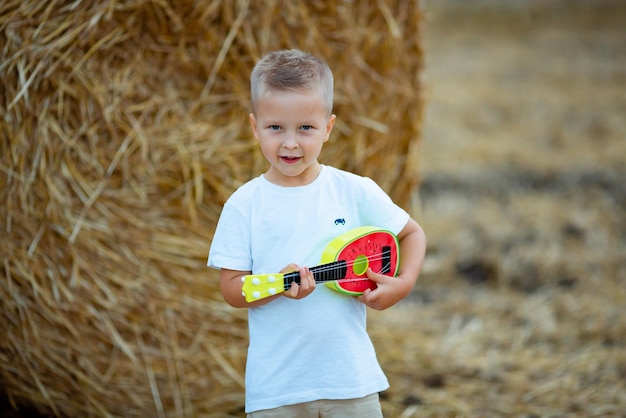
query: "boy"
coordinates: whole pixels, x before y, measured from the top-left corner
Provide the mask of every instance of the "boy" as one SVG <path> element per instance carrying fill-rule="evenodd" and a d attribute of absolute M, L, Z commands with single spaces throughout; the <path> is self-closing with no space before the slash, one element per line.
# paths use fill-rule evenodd
<path fill-rule="evenodd" d="M 251 112 L 249 118 L 254 136 L 270 166 L 265 173 L 240 187 L 225 203 L 209 253 L 208 266 L 220 269 L 221 291 L 226 302 L 235 307 L 248 308 L 250 342 L 246 370 L 246 410 L 249 418 L 276 417 L 383 417 L 377 393 L 388 388 L 388 382 L 378 363 L 373 346 L 366 331 L 366 306 L 379 310 L 392 306 L 410 293 L 420 272 L 426 248 L 426 239 L 422 228 L 388 197 L 372 180 L 319 163 L 318 157 L 333 128 L 336 116 L 332 114 L 333 94 L 333 76 L 326 63 L 312 55 L 296 50 L 284 50 L 268 54 L 257 63 L 251 74 Z M 308 266 L 320 265 L 320 257 L 326 245 L 344 231 L 370 224 L 397 234 L 401 256 L 398 277 L 391 277 L 368 270 L 366 275 L 378 285 L 357 297 L 346 296 L 316 283 Z M 248 303 L 242 295 L 242 277 L 247 274 L 284 272 L 299 271 L 301 280 L 283 293 Z"/>

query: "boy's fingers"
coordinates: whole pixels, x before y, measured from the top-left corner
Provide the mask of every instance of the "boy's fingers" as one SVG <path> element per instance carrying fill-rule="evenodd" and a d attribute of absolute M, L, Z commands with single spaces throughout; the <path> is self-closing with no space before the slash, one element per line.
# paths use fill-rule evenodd
<path fill-rule="evenodd" d="M 314 290 L 316 285 L 315 281 L 314 276 L 307 267 L 298 268 L 300 276 L 300 285 L 293 281 L 290 285 L 289 289 L 283 292 L 284 296 L 291 298 L 297 299 L 305 297 L 309 294 Z"/>
<path fill-rule="evenodd" d="M 369 302 L 371 291 L 372 293 L 371 289 L 366 289 L 362 294 L 362 295 L 357 298 L 363 303 L 367 305 L 368 301 Z"/>
<path fill-rule="evenodd" d="M 383 275 L 377 274 L 370 268 L 368 268 L 366 272 L 367 277 L 371 280 L 377 283 L 379 283 L 384 280 L 384 277 L 380 277 Z"/>
<path fill-rule="evenodd" d="M 315 281 L 314 277 L 312 273 L 308 267 L 305 267 L 300 270 L 301 282 L 306 289 L 310 288 L 315 287 Z"/>
<path fill-rule="evenodd" d="M 299 286 L 297 283 L 293 282 L 290 286 L 288 290 L 287 289 L 284 293 L 285 296 L 290 298 L 294 298 L 297 296 L 299 288 Z"/>

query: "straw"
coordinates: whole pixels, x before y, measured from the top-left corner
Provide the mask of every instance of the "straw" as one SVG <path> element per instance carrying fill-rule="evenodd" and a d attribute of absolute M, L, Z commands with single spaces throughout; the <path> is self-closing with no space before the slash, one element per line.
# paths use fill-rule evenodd
<path fill-rule="evenodd" d="M 300 48 L 324 57 L 335 72 L 337 127 L 320 160 L 373 178 L 410 211 L 417 182 L 417 146 L 421 123 L 419 76 L 422 64 L 419 29 L 421 17 L 417 1 L 254 2 L 250 1 L 68 1 L 8 0 L 0 4 L 0 135 L 0 216 L 2 267 L 0 280 L 0 386 L 15 406 L 30 407 L 54 416 L 224 416 L 241 413 L 243 372 L 247 344 L 246 313 L 229 308 L 220 297 L 217 274 L 206 267 L 207 253 L 222 205 L 235 188 L 267 168 L 247 123 L 249 72 L 262 54 L 278 48 Z"/>

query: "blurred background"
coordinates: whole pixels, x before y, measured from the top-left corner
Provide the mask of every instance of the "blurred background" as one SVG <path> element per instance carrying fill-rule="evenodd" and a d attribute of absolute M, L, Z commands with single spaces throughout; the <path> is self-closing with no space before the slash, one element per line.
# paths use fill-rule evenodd
<path fill-rule="evenodd" d="M 246 126 L 248 75 L 252 62 L 266 50 L 302 41 L 301 47 L 329 55 L 342 74 L 336 142 L 328 157 L 380 176 L 384 186 L 398 196 L 417 195 L 406 202 L 426 231 L 430 243 L 423 272 L 412 295 L 391 310 L 369 313 L 371 334 L 392 387 L 381 395 L 385 417 L 619 417 L 626 411 L 626 181 L 626 2 L 619 0 L 424 0 L 420 12 L 413 1 L 341 2 L 65 2 L 11 1 L 0 3 L 1 54 L 3 134 L 1 165 L 2 229 L 9 237 L 0 241 L 4 262 L 0 285 L 0 416 L 36 416 L 36 411 L 57 416 L 243 416 L 243 370 L 246 342 L 246 313 L 226 307 L 205 264 L 213 226 L 228 194 L 264 164 Z M 401 28 L 416 36 L 402 36 Z"/>
<path fill-rule="evenodd" d="M 396 363 L 388 360 L 386 368 L 394 371 L 387 405 L 390 416 L 581 416 L 623 416 L 626 405 L 626 178 L 626 3 L 617 1 L 491 1 L 431 0 L 424 2 L 425 112 L 420 164 L 421 221 L 429 239 L 428 257 L 413 300 L 398 310 L 373 315 L 380 349 L 396 356 Z M 410 337 L 394 339 L 390 330 L 405 330 Z"/>

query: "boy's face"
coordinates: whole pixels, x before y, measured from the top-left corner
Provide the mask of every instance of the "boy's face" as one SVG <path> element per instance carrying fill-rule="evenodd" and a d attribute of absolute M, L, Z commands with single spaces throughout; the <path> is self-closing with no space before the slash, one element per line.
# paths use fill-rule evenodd
<path fill-rule="evenodd" d="M 283 186 L 302 186 L 310 183 L 319 175 L 320 165 L 317 159 L 324 143 L 328 140 L 335 121 L 335 115 L 329 115 L 322 94 L 315 92 L 276 91 L 256 103 L 256 112 L 250 114 L 250 121 L 254 135 L 260 145 L 262 152 L 271 165 L 265 176 L 268 181 Z"/>

